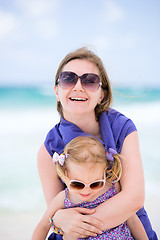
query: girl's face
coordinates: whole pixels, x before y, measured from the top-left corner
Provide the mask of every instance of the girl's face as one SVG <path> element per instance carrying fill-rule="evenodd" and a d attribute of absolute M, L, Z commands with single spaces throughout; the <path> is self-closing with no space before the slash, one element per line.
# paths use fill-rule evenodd
<path fill-rule="evenodd" d="M 63 108 L 63 112 L 64 118 L 69 119 L 70 119 L 70 116 L 75 115 L 88 114 L 88 116 L 95 115 L 95 114 L 94 110 L 97 104 L 101 102 L 104 96 L 103 90 L 102 90 L 100 86 L 96 91 L 90 91 L 82 87 L 80 79 L 78 79 L 77 83 L 72 87 L 68 89 L 62 89 L 59 83 L 55 88 L 54 88 L 57 99 L 57 101 L 60 101 Z M 63 71 L 70 71 L 75 73 L 79 76 L 81 76 L 86 73 L 93 73 L 99 75 L 99 71 L 97 67 L 94 63 L 84 60 L 77 59 L 69 62 L 64 66 Z"/>
<path fill-rule="evenodd" d="M 98 180 L 104 180 L 104 176 L 105 164 L 95 163 L 88 163 L 78 164 L 71 161 L 70 160 L 67 164 L 67 169 L 66 175 L 69 180 L 76 180 L 82 182 L 86 184 L 89 184 Z M 104 189 L 97 190 L 93 190 L 88 186 L 86 186 L 81 190 L 70 189 L 70 188 L 67 183 L 66 183 L 70 191 L 70 192 L 74 198 L 74 201 L 82 202 L 85 201 L 90 201 L 95 200 L 95 198 L 99 196 L 101 190 L 102 192 L 103 190 Z"/>

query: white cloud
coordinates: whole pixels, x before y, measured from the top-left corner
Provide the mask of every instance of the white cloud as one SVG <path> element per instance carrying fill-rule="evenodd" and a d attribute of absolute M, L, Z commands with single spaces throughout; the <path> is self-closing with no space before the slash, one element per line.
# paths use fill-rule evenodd
<path fill-rule="evenodd" d="M 20 16 L 23 23 L 26 27 L 26 31 L 31 32 L 29 31 L 33 31 L 34 35 L 41 38 L 43 40 L 51 40 L 57 35 L 58 31 L 58 23 L 56 20 L 56 13 L 58 10 L 59 6 L 61 3 L 61 1 L 55 0 L 54 1 L 50 0 L 27 0 L 29 1 L 16 0 L 17 7 L 20 8 L 21 12 L 21 16 Z M 32 22 L 31 26 L 30 22 Z"/>
<path fill-rule="evenodd" d="M 102 36 L 95 37 L 93 41 L 92 42 L 93 45 L 97 47 L 96 48 L 100 50 L 100 51 L 108 49 L 112 46 L 112 44 L 109 38 L 101 35 Z"/>
<path fill-rule="evenodd" d="M 120 21 L 124 19 L 126 14 L 124 9 L 117 4 L 116 1 L 110 0 L 106 1 L 105 0 L 104 7 L 104 11 L 102 16 L 102 20 L 109 23 L 115 23 Z"/>
<path fill-rule="evenodd" d="M 138 45 L 140 40 L 138 35 L 137 34 L 129 33 L 124 34 L 126 35 L 122 35 L 118 34 L 120 35 L 113 34 L 111 38 L 110 37 L 111 47 L 113 47 L 119 49 L 124 49 L 129 50 L 133 51 L 131 50 L 139 48 L 138 47 Z"/>
<path fill-rule="evenodd" d="M 23 42 L 30 41 L 33 35 L 39 39 L 43 41 L 47 40 L 52 40 L 58 33 L 58 23 L 56 19 L 56 13 L 62 1 L 54 0 L 55 1 L 49 0 L 27 0 L 29 1 L 21 0 L 14 0 L 14 8 L 18 11 L 12 10 L 11 13 L 9 9 L 8 12 L 0 9 L 0 41 L 4 41 L 4 40 L 8 43 Z"/>
<path fill-rule="evenodd" d="M 2 39 L 6 37 L 12 33 L 17 27 L 19 23 L 18 18 L 14 14 L 0 10 L 0 39 Z"/>
<path fill-rule="evenodd" d="M 41 20 L 35 22 L 34 26 L 36 30 L 38 35 L 39 35 L 41 39 L 46 40 L 50 40 L 54 38 L 57 34 L 58 30 L 58 26 L 56 22 L 55 22 L 53 18 L 44 18 L 40 19 Z"/>
<path fill-rule="evenodd" d="M 27 0 L 29 1 L 21 0 L 16 0 L 16 3 L 23 11 L 28 17 L 33 17 L 37 18 L 49 15 L 55 12 L 56 11 L 60 1 L 56 0 Z"/>

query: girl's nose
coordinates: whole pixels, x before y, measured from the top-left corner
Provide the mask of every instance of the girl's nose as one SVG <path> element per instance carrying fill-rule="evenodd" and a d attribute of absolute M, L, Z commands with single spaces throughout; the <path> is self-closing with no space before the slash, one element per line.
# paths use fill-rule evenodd
<path fill-rule="evenodd" d="M 82 193 L 88 194 L 92 191 L 90 187 L 89 186 L 85 186 L 82 191 L 84 192 Z"/>
<path fill-rule="evenodd" d="M 78 91 L 84 91 L 83 87 L 81 83 L 81 79 L 79 77 L 78 80 L 74 87 L 73 86 L 73 90 Z"/>

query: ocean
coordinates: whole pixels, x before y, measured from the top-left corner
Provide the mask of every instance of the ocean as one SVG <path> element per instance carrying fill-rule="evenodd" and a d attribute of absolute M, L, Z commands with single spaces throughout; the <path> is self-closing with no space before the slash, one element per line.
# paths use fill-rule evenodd
<path fill-rule="evenodd" d="M 58 122 L 60 118 L 56 110 L 56 99 L 52 87 L 48 85 L 43 86 L 0 87 L 0 167 L 0 211 L 3 216 L 9 216 L 19 214 L 42 212 L 46 207 L 37 170 L 37 164 L 36 160 L 38 150 L 45 138 L 48 131 Z M 118 110 L 134 121 L 139 133 L 139 139 L 144 169 L 146 192 L 146 198 L 147 212 L 149 211 L 153 226 L 157 228 L 156 224 L 158 213 L 160 214 L 160 209 L 159 204 L 154 203 L 160 200 L 160 153 L 159 155 L 160 143 L 160 89 L 139 89 L 119 88 L 113 90 L 113 103 L 112 107 Z M 0 231 L 0 236 L 3 231 L 2 225 Z"/>

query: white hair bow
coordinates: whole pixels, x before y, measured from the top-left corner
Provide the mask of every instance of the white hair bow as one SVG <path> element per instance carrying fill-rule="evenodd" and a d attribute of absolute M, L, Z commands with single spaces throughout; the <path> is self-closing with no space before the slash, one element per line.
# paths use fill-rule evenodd
<path fill-rule="evenodd" d="M 70 155 L 68 154 L 61 154 L 59 155 L 56 151 L 53 155 L 53 162 L 56 163 L 58 162 L 62 167 L 64 164 L 65 159 Z"/>

